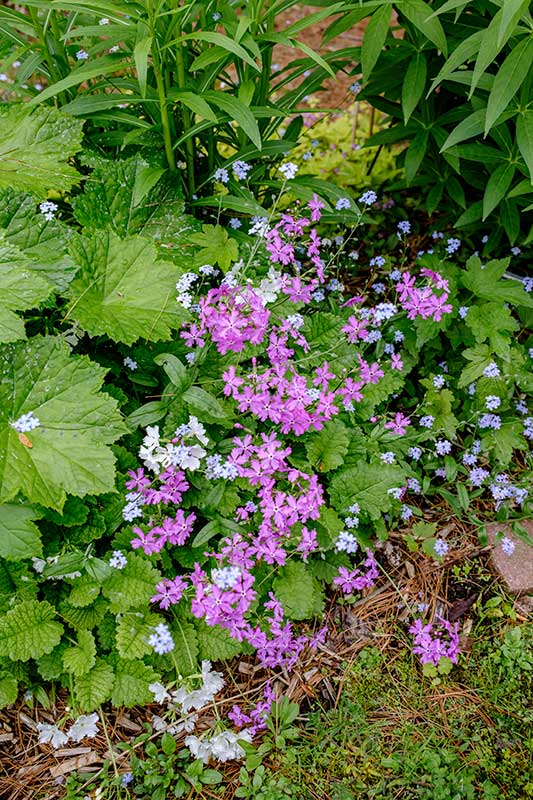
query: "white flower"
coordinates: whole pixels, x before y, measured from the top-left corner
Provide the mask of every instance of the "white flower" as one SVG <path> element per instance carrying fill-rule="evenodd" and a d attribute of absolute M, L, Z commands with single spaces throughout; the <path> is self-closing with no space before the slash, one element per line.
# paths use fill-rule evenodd
<path fill-rule="evenodd" d="M 143 440 L 143 444 L 146 448 L 153 449 L 159 446 L 160 442 L 159 431 L 159 426 L 148 426 L 146 429 L 146 434 Z"/>
<path fill-rule="evenodd" d="M 80 49 L 80 50 L 76 52 L 76 58 L 78 61 L 83 60 L 87 60 L 89 57 L 88 53 L 82 49 Z"/>
<path fill-rule="evenodd" d="M 69 736 L 65 733 L 59 730 L 55 725 L 39 723 L 37 725 L 37 729 L 39 733 L 38 742 L 42 744 L 51 744 L 56 749 L 63 746 L 68 742 Z"/>
<path fill-rule="evenodd" d="M 159 682 L 156 682 L 149 685 L 148 687 L 154 696 L 154 702 L 161 704 L 170 699 L 170 695 L 163 685 Z"/>
<path fill-rule="evenodd" d="M 112 556 L 109 560 L 109 564 L 112 568 L 121 570 L 128 564 L 126 556 L 122 552 L 118 550 L 114 550 Z"/>
<path fill-rule="evenodd" d="M 99 25 L 108 25 L 110 21 L 108 18 L 104 17 L 99 20 Z"/>
<path fill-rule="evenodd" d="M 72 740 L 78 743 L 85 738 L 94 738 L 98 733 L 98 713 L 93 713 L 89 715 L 80 715 L 69 729 L 68 735 Z"/>
<path fill-rule="evenodd" d="M 154 729 L 158 732 L 166 730 L 167 724 L 163 718 L 157 715 L 153 715 L 152 720 L 152 725 Z"/>
<path fill-rule="evenodd" d="M 244 757 L 245 753 L 243 749 L 238 743 L 239 740 L 251 741 L 251 736 L 248 731 L 244 730 L 237 734 L 229 730 L 213 735 L 209 740 L 205 737 L 189 736 L 185 738 L 185 743 L 192 755 L 196 758 L 200 758 L 204 763 L 208 763 L 211 757 L 223 762 L 233 759 L 239 759 Z"/>
<path fill-rule="evenodd" d="M 211 692 L 213 696 L 219 692 L 224 687 L 225 683 L 224 679 L 221 673 L 216 671 L 211 671 L 211 662 L 203 659 L 201 667 L 204 690 Z"/>
<path fill-rule="evenodd" d="M 10 426 L 16 430 L 20 433 L 28 432 L 40 426 L 40 420 L 34 416 L 32 411 L 27 413 L 20 416 L 17 420 L 10 422 Z"/>
<path fill-rule="evenodd" d="M 283 164 L 279 167 L 279 170 L 285 178 L 286 180 L 290 180 L 294 178 L 298 171 L 298 166 L 291 162 Z"/>
<path fill-rule="evenodd" d="M 126 357 L 125 357 L 123 361 L 124 365 L 133 371 L 137 369 L 137 362 L 128 356 Z"/>
<path fill-rule="evenodd" d="M 196 416 L 190 416 L 187 425 L 189 434 L 193 436 L 201 442 L 202 444 L 207 445 L 209 441 L 208 437 L 205 434 L 205 428 L 198 420 Z"/>

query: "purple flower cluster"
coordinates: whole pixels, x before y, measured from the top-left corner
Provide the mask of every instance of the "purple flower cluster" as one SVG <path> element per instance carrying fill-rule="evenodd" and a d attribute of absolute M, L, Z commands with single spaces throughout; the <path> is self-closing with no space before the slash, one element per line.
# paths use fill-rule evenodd
<path fill-rule="evenodd" d="M 455 664 L 458 660 L 459 649 L 458 622 L 453 624 L 439 617 L 436 623 L 430 623 L 424 624 L 421 619 L 417 619 L 410 627 L 409 631 L 413 636 L 414 640 L 413 653 L 419 656 L 421 664 L 430 663 L 437 667 L 442 656 L 448 658 Z"/>

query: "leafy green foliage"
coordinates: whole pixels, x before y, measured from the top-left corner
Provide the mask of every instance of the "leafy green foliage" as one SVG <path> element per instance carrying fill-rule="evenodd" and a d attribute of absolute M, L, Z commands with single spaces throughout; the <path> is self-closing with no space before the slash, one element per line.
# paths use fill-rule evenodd
<path fill-rule="evenodd" d="M 321 612 L 323 607 L 323 594 L 319 583 L 313 576 L 303 563 L 290 562 L 282 568 L 273 583 L 273 590 L 276 596 L 282 604 L 286 615 L 290 619 L 299 620 L 308 618 Z"/>
<path fill-rule="evenodd" d="M 109 607 L 112 613 L 119 613 L 127 610 L 145 606 L 148 601 L 153 594 L 154 587 L 160 578 L 159 572 L 152 566 L 148 560 L 136 555 L 129 555 L 128 563 L 122 570 L 113 572 L 109 577 L 104 580 L 102 587 L 102 593 L 109 603 Z"/>
<path fill-rule="evenodd" d="M 195 257 L 195 265 L 200 266 L 203 264 L 218 264 L 224 272 L 228 270 L 231 264 L 238 260 L 238 246 L 236 241 L 229 237 L 228 231 L 219 225 L 214 227 L 209 225 L 202 225 L 202 233 L 196 233 L 190 236 L 190 240 L 200 247 Z"/>
<path fill-rule="evenodd" d="M 82 629 L 78 633 L 78 644 L 65 650 L 63 654 L 63 664 L 65 671 L 71 673 L 77 677 L 85 675 L 95 666 L 96 660 L 96 646 L 94 636 L 90 631 Z"/>
<path fill-rule="evenodd" d="M 342 464 L 347 453 L 350 439 L 349 430 L 342 422 L 334 420 L 325 424 L 321 431 L 312 436 L 306 446 L 307 454 L 310 463 L 320 472 L 327 472 L 337 468 Z"/>
<path fill-rule="evenodd" d="M 32 193 L 41 199 L 45 199 L 48 190 L 66 191 L 79 182 L 81 175 L 66 162 L 81 148 L 82 122 L 51 108 L 30 109 L 25 105 L 0 108 L 0 185 Z"/>
<path fill-rule="evenodd" d="M 120 616 L 116 629 L 116 643 L 117 651 L 121 657 L 126 660 L 133 659 L 139 659 L 151 652 L 153 648 L 148 643 L 148 638 L 152 631 L 153 627 L 157 624 L 158 618 L 154 615 L 147 618 L 143 613 L 126 613 Z"/>
<path fill-rule="evenodd" d="M 61 510 L 68 492 L 78 496 L 112 489 L 114 481 L 114 458 L 108 445 L 125 431 L 114 400 L 99 390 L 106 372 L 85 357 L 69 356 L 67 345 L 58 337 L 34 337 L 30 342 L 3 346 L 0 350 L 0 361 L 8 378 L 2 382 L 0 414 L 0 501 L 11 501 L 20 490 L 32 501 Z M 41 425 L 31 432 L 28 442 L 22 441 L 10 423 L 31 411 Z"/>
<path fill-rule="evenodd" d="M 49 296 L 52 286 L 44 276 L 32 271 L 31 261 L 17 248 L 12 245 L 6 245 L 0 240 L 0 342 L 11 342 L 25 337 L 23 320 L 14 312 L 35 307 Z"/>
<path fill-rule="evenodd" d="M 0 557 L 10 560 L 17 560 L 25 558 L 37 557 L 42 555 L 42 546 L 40 532 L 33 521 L 41 516 L 34 508 L 26 504 L 9 503 L 0 506 Z"/>
<path fill-rule="evenodd" d="M 115 680 L 111 698 L 113 705 L 130 707 L 150 702 L 154 698 L 148 687 L 150 683 L 157 681 L 159 676 L 151 667 L 138 660 L 119 660 L 116 667 Z"/>
<path fill-rule="evenodd" d="M 170 338 L 171 330 L 180 326 L 186 318 L 185 313 L 175 301 L 175 284 L 181 273 L 173 263 L 157 260 L 157 250 L 151 241 L 137 236 L 121 239 L 111 232 L 95 232 L 88 237 L 77 237 L 71 244 L 71 254 L 81 268 L 69 287 L 68 292 L 72 304 L 68 313 L 91 335 L 107 334 L 113 340 L 130 344 L 142 337 L 151 340 Z"/>
<path fill-rule="evenodd" d="M 60 640 L 63 629 L 62 625 L 56 621 L 56 614 L 54 608 L 46 601 L 32 601 L 28 600 L 17 604 L 0 619 L 0 643 L 1 651 L 14 661 L 27 661 L 31 658 L 38 658 L 43 655 L 51 652 Z"/>
<path fill-rule="evenodd" d="M 76 699 L 81 709 L 85 711 L 93 711 L 110 698 L 114 681 L 114 673 L 112 667 L 102 659 L 97 658 L 96 662 L 89 672 L 75 678 L 74 684 L 74 688 Z"/>
<path fill-rule="evenodd" d="M 392 498 L 388 492 L 391 488 L 402 486 L 405 480 L 405 472 L 397 466 L 382 464 L 369 464 L 363 461 L 359 461 L 356 466 L 337 472 L 331 482 L 329 492 L 332 505 L 341 512 L 345 512 L 351 504 L 358 503 L 363 511 L 367 513 L 371 519 L 377 519 L 392 507 Z"/>

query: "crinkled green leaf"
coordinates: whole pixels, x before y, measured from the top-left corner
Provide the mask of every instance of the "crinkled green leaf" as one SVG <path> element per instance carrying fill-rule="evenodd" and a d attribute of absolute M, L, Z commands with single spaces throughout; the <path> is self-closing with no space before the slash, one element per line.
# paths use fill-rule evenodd
<path fill-rule="evenodd" d="M 151 340 L 170 339 L 172 329 L 179 328 L 188 315 L 176 301 L 176 283 L 182 271 L 171 262 L 157 260 L 156 246 L 147 239 L 137 236 L 121 239 L 110 231 L 95 231 L 86 237 L 78 237 L 71 242 L 70 251 L 80 270 L 68 288 L 68 296 L 73 301 L 66 315 L 77 321 L 91 336 L 105 334 L 115 341 L 131 344 L 141 337 Z"/>
<path fill-rule="evenodd" d="M 153 633 L 153 628 L 157 625 L 160 620 L 156 615 L 146 615 L 142 613 L 135 613 L 129 612 L 120 616 L 116 629 L 116 647 L 119 654 L 123 659 L 138 659 L 152 652 L 152 648 L 148 641 L 149 636 Z"/>
<path fill-rule="evenodd" d="M 77 677 L 87 674 L 94 666 L 96 662 L 96 644 L 93 634 L 88 630 L 82 629 L 78 631 L 78 644 L 65 650 L 63 657 L 63 665 L 65 671 L 71 673 Z"/>
<path fill-rule="evenodd" d="M 15 702 L 18 695 L 18 682 L 16 678 L 9 674 L 4 674 L 0 676 L 0 708 L 3 708 Z"/>
<path fill-rule="evenodd" d="M 497 302 L 507 302 L 521 306 L 533 308 L 533 298 L 527 294 L 522 283 L 516 280 L 503 277 L 510 263 L 510 259 L 492 260 L 483 265 L 478 257 L 473 256 L 467 261 L 466 268 L 461 277 L 461 281 L 464 287 L 470 291 L 476 296 L 488 301 Z"/>
<path fill-rule="evenodd" d="M 146 606 L 155 591 L 155 586 L 161 577 L 159 572 L 146 559 L 134 554 L 128 557 L 128 564 L 121 570 L 116 570 L 104 582 L 102 588 L 103 595 L 109 600 L 111 613 L 119 613 L 134 608 Z"/>
<path fill-rule="evenodd" d="M 349 506 L 357 502 L 360 506 L 362 512 L 366 512 L 372 519 L 378 519 L 392 507 L 392 497 L 387 493 L 389 489 L 404 485 L 406 476 L 404 470 L 397 466 L 382 464 L 369 464 L 361 459 L 356 465 L 338 473 L 333 477 L 329 489 L 331 503 L 339 512 L 346 513 Z"/>
<path fill-rule="evenodd" d="M 138 234 L 161 244 L 171 257 L 176 252 L 182 253 L 188 240 L 188 235 L 198 229 L 199 225 L 194 218 L 184 213 L 184 204 L 173 185 L 160 179 L 146 192 L 147 176 L 154 176 L 154 169 L 140 154 L 128 159 L 108 161 L 99 160 L 84 188 L 84 193 L 75 199 L 73 204 L 75 216 L 82 226 L 99 230 L 108 229 L 122 237 Z"/>
<path fill-rule="evenodd" d="M 32 521 L 40 517 L 40 513 L 27 504 L 11 503 L 0 506 L 0 556 L 8 560 L 16 560 L 42 556 L 41 534 L 38 528 Z"/>
<path fill-rule="evenodd" d="M 60 612 L 65 621 L 72 627 L 78 630 L 85 629 L 91 629 L 100 624 L 106 613 L 109 604 L 101 597 L 98 597 L 94 603 L 88 606 L 82 607 L 77 607 L 71 604 L 67 601 L 60 602 Z"/>
<path fill-rule="evenodd" d="M 503 304 L 494 302 L 470 307 L 466 317 L 466 324 L 472 331 L 478 344 L 487 340 L 495 353 L 503 358 L 507 358 L 512 339 L 508 334 L 513 333 L 519 329 L 519 324 L 512 316 L 510 309 Z"/>
<path fill-rule="evenodd" d="M 37 202 L 31 195 L 14 191 L 9 188 L 0 188 L 0 230 L 6 243 L 20 248 L 31 261 L 31 270 L 48 281 L 59 291 L 64 291 L 73 277 L 77 269 L 67 252 L 68 242 L 72 234 L 72 229 L 57 219 L 48 221 L 37 209 Z"/>
<path fill-rule="evenodd" d="M 70 356 L 68 347 L 61 337 L 34 337 L 28 342 L 0 347 L 0 368 L 4 374 L 0 385 L 0 501 L 10 501 L 20 490 L 32 501 L 61 511 L 67 492 L 79 496 L 104 492 L 114 489 L 114 455 L 107 445 L 126 432 L 117 409 L 117 404 L 108 394 L 99 391 L 106 371 L 85 357 Z M 10 423 L 31 411 L 41 424 L 22 439 Z"/>
<path fill-rule="evenodd" d="M 224 272 L 228 270 L 231 265 L 238 260 L 239 253 L 237 243 L 234 239 L 230 237 L 228 231 L 220 225 L 202 225 L 202 232 L 193 234 L 189 237 L 192 242 L 196 244 L 201 248 L 194 256 L 194 262 L 196 266 L 200 266 L 204 264 L 219 265 Z"/>
<path fill-rule="evenodd" d="M 100 585 L 98 581 L 89 575 L 84 575 L 76 579 L 69 596 L 68 600 L 71 605 L 77 608 L 84 608 L 94 603 L 100 592 Z"/>
<path fill-rule="evenodd" d="M 197 630 L 193 624 L 183 619 L 177 618 L 171 623 L 171 631 L 175 646 L 172 652 L 172 661 L 181 674 L 185 676 L 198 671 L 199 640 L 197 634 Z"/>
<path fill-rule="evenodd" d="M 25 338 L 24 322 L 15 312 L 34 308 L 49 296 L 53 288 L 50 282 L 43 276 L 33 271 L 31 261 L 17 247 L 5 243 L 0 237 L 0 342 L 9 342 Z"/>
<path fill-rule="evenodd" d="M 17 604 L 8 611 L 0 620 L 0 652 L 6 655 L 12 660 L 26 661 L 32 658 L 37 658 L 52 651 L 59 642 L 64 628 L 56 619 L 55 609 L 46 601 L 27 600 Z"/>
<path fill-rule="evenodd" d="M 82 122 L 51 107 L 30 109 L 25 105 L 0 106 L 0 186 L 7 186 L 13 189 L 29 192 L 44 200 L 48 190 L 67 191 L 82 177 L 67 161 L 81 148 Z"/>
<path fill-rule="evenodd" d="M 243 648 L 243 644 L 232 638 L 227 630 L 218 625 L 210 626 L 206 624 L 204 620 L 199 620 L 194 622 L 197 630 L 198 644 L 198 649 L 199 655 L 202 660 L 206 659 L 212 661 L 225 660 L 230 659 L 242 652 Z"/>
<path fill-rule="evenodd" d="M 273 583 L 273 591 L 277 598 L 282 603 L 286 616 L 290 619 L 299 620 L 306 619 L 321 612 L 323 605 L 323 593 L 319 583 L 306 566 L 302 562 L 289 561 L 279 572 Z"/>
<path fill-rule="evenodd" d="M 320 431 L 309 436 L 306 446 L 307 456 L 311 465 L 319 472 L 327 472 L 340 466 L 343 462 L 349 447 L 350 435 L 347 427 L 341 422 L 337 420 L 333 420 L 326 423 Z"/>
<path fill-rule="evenodd" d="M 111 699 L 114 706 L 122 706 L 131 707 L 153 701 L 153 695 L 147 686 L 159 680 L 160 676 L 151 667 L 138 660 L 119 660 L 116 667 L 115 681 Z"/>
<path fill-rule="evenodd" d="M 443 431 L 450 440 L 454 438 L 459 423 L 452 410 L 454 397 L 452 392 L 448 389 L 436 390 L 430 381 L 427 381 L 430 385 L 425 397 L 423 407 L 423 413 L 428 414 L 434 417 L 432 432 Z"/>
<path fill-rule="evenodd" d="M 83 711 L 93 711 L 104 702 L 110 698 L 113 686 L 114 678 L 113 668 L 101 659 L 97 659 L 95 664 L 87 674 L 77 677 L 74 682 L 74 690 L 77 702 Z"/>
<path fill-rule="evenodd" d="M 62 640 L 51 652 L 40 657 L 37 661 L 37 667 L 39 674 L 44 681 L 51 681 L 59 679 L 64 672 L 63 665 L 63 654 L 68 646 L 66 642 Z"/>

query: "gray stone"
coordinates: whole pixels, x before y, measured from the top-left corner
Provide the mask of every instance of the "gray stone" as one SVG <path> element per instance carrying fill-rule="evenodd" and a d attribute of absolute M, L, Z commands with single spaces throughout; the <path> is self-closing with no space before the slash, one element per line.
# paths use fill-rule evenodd
<path fill-rule="evenodd" d="M 491 554 L 491 560 L 495 569 L 505 582 L 510 592 L 515 593 L 524 593 L 533 592 L 533 548 L 513 533 L 510 525 L 503 523 L 492 523 L 487 526 L 487 531 L 489 542 L 493 547 Z M 507 555 L 503 552 L 500 542 L 496 545 L 496 536 L 500 532 L 514 543 L 515 547 L 513 554 Z M 532 538 L 533 536 L 533 519 L 520 522 Z"/>

